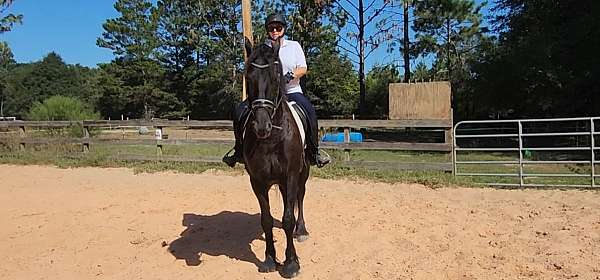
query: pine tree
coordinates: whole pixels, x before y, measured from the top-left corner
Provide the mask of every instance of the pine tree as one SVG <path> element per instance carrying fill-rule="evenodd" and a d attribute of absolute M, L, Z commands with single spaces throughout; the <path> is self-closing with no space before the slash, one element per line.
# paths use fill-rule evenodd
<path fill-rule="evenodd" d="M 160 117 L 172 117 L 177 114 L 177 110 L 181 105 L 173 94 L 162 90 L 162 84 L 164 77 L 164 72 L 158 61 L 160 59 L 158 50 L 159 42 L 157 35 L 158 23 L 158 12 L 151 2 L 144 0 L 118 0 L 114 6 L 121 16 L 115 19 L 109 19 L 103 25 L 104 31 L 102 35 L 97 41 L 98 46 L 112 50 L 117 58 L 109 65 L 105 65 L 101 67 L 112 79 L 104 75 L 105 80 L 115 81 L 121 87 L 116 90 L 111 83 L 101 84 L 106 95 L 101 99 L 102 113 L 109 113 L 111 117 L 118 117 L 122 114 L 126 114 L 131 117 L 141 117 L 145 118 Z M 125 106 L 117 106 L 128 109 L 119 113 L 110 108 L 113 104 L 108 101 L 125 102 Z M 114 99 L 115 92 L 122 98 Z"/>
<path fill-rule="evenodd" d="M 443 64 L 443 77 L 454 82 L 457 75 L 453 72 L 464 65 L 465 60 L 464 55 L 472 50 L 479 43 L 479 39 L 485 30 L 481 25 L 482 18 L 481 9 L 485 3 L 476 5 L 474 0 L 432 0 L 428 1 L 414 1 L 415 9 L 414 31 L 416 32 L 416 43 L 420 53 L 429 54 L 435 54 L 439 70 Z"/>

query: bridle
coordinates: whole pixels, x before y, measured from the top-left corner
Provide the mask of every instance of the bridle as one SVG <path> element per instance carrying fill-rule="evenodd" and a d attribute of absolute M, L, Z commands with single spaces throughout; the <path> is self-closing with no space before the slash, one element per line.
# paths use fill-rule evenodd
<path fill-rule="evenodd" d="M 282 102 L 283 98 L 280 91 L 281 81 L 280 73 L 278 70 L 277 75 L 277 92 L 278 94 L 276 98 L 275 102 L 271 100 L 264 98 L 258 98 L 253 101 L 250 105 L 251 113 L 254 114 L 256 110 L 262 108 L 266 109 L 269 114 L 270 120 L 272 121 L 275 114 L 280 106 Z M 258 64 L 254 62 L 249 63 L 254 67 L 261 69 L 266 69 L 270 67 L 270 64 Z M 279 65 L 279 61 L 275 61 L 274 64 Z M 280 128 L 276 126 L 272 126 L 275 128 Z"/>

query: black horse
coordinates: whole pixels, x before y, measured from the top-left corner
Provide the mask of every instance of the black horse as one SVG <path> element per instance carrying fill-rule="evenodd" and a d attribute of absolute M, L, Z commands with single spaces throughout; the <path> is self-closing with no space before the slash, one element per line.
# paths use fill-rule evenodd
<path fill-rule="evenodd" d="M 245 162 L 245 167 L 250 177 L 251 185 L 260 205 L 261 211 L 261 222 L 266 241 L 265 261 L 260 268 L 260 272 L 271 272 L 278 269 L 283 277 L 290 278 L 296 276 L 299 271 L 300 267 L 293 240 L 295 236 L 299 242 L 306 240 L 308 236 L 303 216 L 303 201 L 305 193 L 305 184 L 308 178 L 310 165 L 306 155 L 300 132 L 290 109 L 286 102 L 285 89 L 285 82 L 279 58 L 279 45 L 270 46 L 262 44 L 253 49 L 251 43 L 246 39 L 245 46 L 248 57 L 245 69 L 248 97 L 250 112 L 245 123 L 243 142 L 243 154 Z M 282 223 L 287 239 L 286 258 L 282 266 L 277 261 L 272 231 L 273 227 L 273 218 L 270 212 L 268 191 L 274 183 L 278 185 L 283 198 L 284 208 Z M 295 206 L 298 210 L 298 219 L 295 218 Z"/>

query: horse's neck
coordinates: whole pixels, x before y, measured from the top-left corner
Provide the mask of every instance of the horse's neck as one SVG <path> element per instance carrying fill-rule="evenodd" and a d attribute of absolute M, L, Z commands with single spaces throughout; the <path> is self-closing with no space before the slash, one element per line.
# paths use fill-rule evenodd
<path fill-rule="evenodd" d="M 294 122 L 293 118 L 292 113 L 288 104 L 288 101 L 285 95 L 285 94 L 280 98 L 282 98 L 279 111 L 278 114 L 278 118 L 280 121 L 280 123 L 283 127 L 284 123 L 284 121 Z"/>

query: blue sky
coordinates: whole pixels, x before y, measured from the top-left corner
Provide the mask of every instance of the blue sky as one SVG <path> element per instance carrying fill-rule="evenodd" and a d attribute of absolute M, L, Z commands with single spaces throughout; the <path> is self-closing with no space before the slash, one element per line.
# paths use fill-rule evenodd
<path fill-rule="evenodd" d="M 18 63 L 26 63 L 40 60 L 48 53 L 53 51 L 59 54 L 66 63 L 95 67 L 98 63 L 109 62 L 113 59 L 112 51 L 96 46 L 96 39 L 103 33 L 102 24 L 108 19 L 120 16 L 113 7 L 116 0 L 58 0 L 54 1 L 42 0 L 15 0 L 9 9 L 9 13 L 24 14 L 23 25 L 16 26 L 13 31 L 0 35 L 0 41 L 7 41 Z M 366 69 L 370 69 L 372 65 L 400 59 L 400 53 L 389 54 L 384 51 L 385 46 L 371 55 L 367 61 Z M 417 60 L 410 64 L 417 64 Z M 475 0 L 479 3 L 483 0 Z"/>
<path fill-rule="evenodd" d="M 40 0 L 15 0 L 8 11 L 15 14 L 23 14 L 24 18 L 22 25 L 18 25 L 10 32 L 0 35 L 0 41 L 7 41 L 17 61 L 22 63 L 36 61 L 42 58 L 51 51 L 55 51 L 68 63 L 74 64 L 78 63 L 87 66 L 93 66 L 101 62 L 109 62 L 113 56 L 110 50 L 100 48 L 96 46 L 96 39 L 102 34 L 102 24 L 109 18 L 113 18 L 118 16 L 113 6 L 116 1 L 112 0 L 60 0 L 56 1 Z"/>

